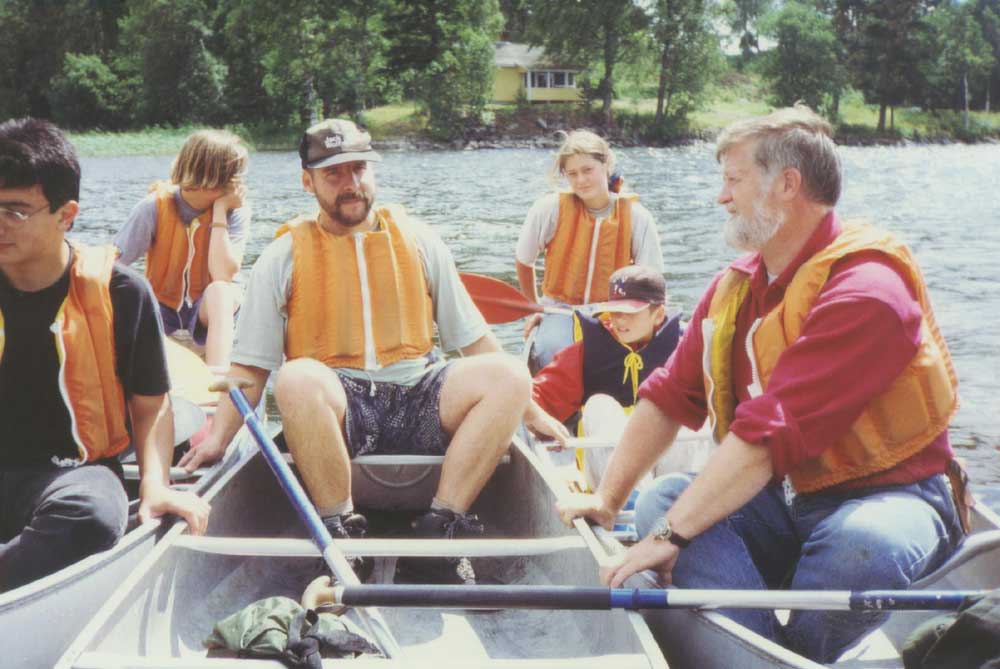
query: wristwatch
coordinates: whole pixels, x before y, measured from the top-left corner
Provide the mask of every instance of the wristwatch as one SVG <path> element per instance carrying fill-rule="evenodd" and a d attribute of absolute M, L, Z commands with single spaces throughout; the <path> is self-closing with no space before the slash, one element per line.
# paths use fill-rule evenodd
<path fill-rule="evenodd" d="M 669 522 L 665 516 L 658 519 L 651 530 L 650 534 L 655 541 L 666 541 L 671 543 L 682 549 L 689 545 L 691 540 L 680 535 L 673 531 Z"/>

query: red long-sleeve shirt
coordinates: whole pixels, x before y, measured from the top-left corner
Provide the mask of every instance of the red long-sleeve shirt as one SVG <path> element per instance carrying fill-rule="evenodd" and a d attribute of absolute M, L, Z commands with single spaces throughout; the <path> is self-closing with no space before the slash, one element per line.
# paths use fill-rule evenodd
<path fill-rule="evenodd" d="M 871 399 L 886 390 L 912 360 L 920 343 L 921 307 L 904 279 L 884 256 L 876 252 L 855 254 L 836 263 L 803 325 L 800 337 L 782 353 L 763 394 L 751 399 L 748 388 L 753 379 L 745 345 L 734 345 L 732 358 L 734 390 L 738 403 L 730 430 L 743 440 L 770 449 L 775 476 L 779 479 L 807 459 L 815 457 L 841 439 Z M 700 328 L 721 274 L 715 277 L 694 312 L 685 336 L 666 365 L 652 373 L 639 389 L 639 397 L 649 400 L 668 416 L 692 429 L 698 429 L 708 417 L 702 367 L 703 341 Z M 806 260 L 833 241 L 842 228 L 832 211 L 816 230 L 794 261 L 770 283 L 760 253 L 739 258 L 732 266 L 751 275 L 748 295 L 737 316 L 735 342 L 745 342 L 751 324 L 779 304 L 795 272 Z M 952 452 L 946 430 L 921 451 L 891 469 L 842 484 L 841 488 L 909 483 L 944 471 Z"/>
<path fill-rule="evenodd" d="M 583 366 L 584 355 L 583 340 L 574 343 L 557 352 L 550 363 L 538 372 L 533 379 L 533 398 L 549 414 L 563 423 L 582 407 L 584 401 Z"/>

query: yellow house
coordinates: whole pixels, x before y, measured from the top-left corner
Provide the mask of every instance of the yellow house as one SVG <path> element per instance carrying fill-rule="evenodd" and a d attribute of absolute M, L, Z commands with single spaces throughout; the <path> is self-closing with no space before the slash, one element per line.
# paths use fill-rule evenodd
<path fill-rule="evenodd" d="M 497 42 L 495 46 L 495 62 L 496 72 L 493 98 L 495 102 L 516 102 L 522 94 L 528 102 L 575 102 L 582 99 L 579 90 L 576 86 L 576 78 L 580 70 L 552 62 L 541 47 L 533 47 L 528 45 L 508 42 Z"/>

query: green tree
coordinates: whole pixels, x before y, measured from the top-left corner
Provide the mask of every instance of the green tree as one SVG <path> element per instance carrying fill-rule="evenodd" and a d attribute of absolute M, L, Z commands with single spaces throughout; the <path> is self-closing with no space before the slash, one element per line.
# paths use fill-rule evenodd
<path fill-rule="evenodd" d="M 504 26 L 502 34 L 503 39 L 514 42 L 523 42 L 526 38 L 531 19 L 530 4 L 529 0 L 499 0 L 499 6 L 504 18 Z"/>
<path fill-rule="evenodd" d="M 764 54 L 760 69 L 771 85 L 772 103 L 779 106 L 790 106 L 800 99 L 814 109 L 824 108 L 828 110 L 832 101 L 839 93 L 845 77 L 837 59 L 837 40 L 831 19 L 810 6 L 792 0 L 763 19 L 760 25 L 760 33 L 775 40 L 777 46 Z"/>
<path fill-rule="evenodd" d="M 859 12 L 856 19 L 855 37 L 848 51 L 853 81 L 869 103 L 879 105 L 878 131 L 886 130 L 886 112 L 897 105 L 913 100 L 913 93 L 925 90 L 926 86 L 918 66 L 927 25 L 923 20 L 928 10 L 927 0 L 875 0 L 854 6 Z M 894 124 L 890 116 L 890 128 Z"/>
<path fill-rule="evenodd" d="M 654 47 L 658 52 L 659 74 L 657 84 L 657 100 L 654 124 L 657 129 L 662 128 L 666 118 L 674 119 L 673 125 L 686 123 L 687 114 L 693 109 L 706 87 L 720 67 L 719 38 L 712 27 L 714 16 L 706 0 L 658 0 L 649 7 L 651 35 Z"/>
<path fill-rule="evenodd" d="M 55 120 L 62 125 L 71 128 L 89 128 L 98 127 L 111 129 L 120 128 L 127 123 L 128 117 L 124 112 L 129 96 L 126 86 L 99 55 L 66 53 L 63 72 L 53 79 L 50 96 Z"/>
<path fill-rule="evenodd" d="M 771 9 L 772 0 L 728 0 L 724 5 L 723 11 L 733 35 L 739 36 L 739 44 L 741 55 L 741 65 L 749 61 L 759 48 L 759 43 L 756 25 L 757 21 Z"/>
<path fill-rule="evenodd" d="M 989 75 L 986 80 L 986 85 L 984 95 L 984 111 L 989 112 L 991 108 L 992 91 L 1000 87 L 1000 0 L 979 0 L 975 6 L 975 13 L 978 21 L 983 31 L 983 36 L 989 45 L 992 52 L 992 65 Z"/>
<path fill-rule="evenodd" d="M 7 117 L 27 115 L 46 118 L 52 118 L 52 107 L 49 95 L 52 80 L 63 71 L 65 53 L 103 53 L 113 44 L 113 37 L 105 33 L 104 15 L 96 10 L 91 0 L 68 0 L 57 2 L 34 0 L 2 0 L 0 4 L 0 23 L 3 27 L 4 39 L 0 41 L 0 115 Z M 112 16 L 116 3 L 99 6 Z"/>
<path fill-rule="evenodd" d="M 636 38 L 647 28 L 648 18 L 643 10 L 630 0 L 533 0 L 531 7 L 532 23 L 529 41 L 545 48 L 550 55 L 561 57 L 570 62 L 591 63 L 596 59 L 601 79 L 596 91 L 602 102 L 601 112 L 606 125 L 611 125 L 611 110 L 614 97 L 615 68 L 621 60 L 635 55 L 642 38 Z"/>
<path fill-rule="evenodd" d="M 431 0 L 412 0 L 398 4 L 386 17 L 386 35 L 390 42 L 388 70 L 403 82 L 428 115 L 431 134 L 439 140 L 460 137 L 468 124 L 477 122 L 491 97 L 494 73 L 494 46 L 503 26 L 503 18 L 496 0 L 454 0 L 446 4 Z"/>
<path fill-rule="evenodd" d="M 224 87 L 226 68 L 219 58 L 209 51 L 207 43 L 212 34 L 209 26 L 210 8 L 205 0 L 134 0 L 121 24 L 121 47 L 118 65 L 120 72 L 140 84 L 139 120 L 145 123 L 179 125 L 189 121 L 217 123 L 226 118 Z"/>
<path fill-rule="evenodd" d="M 930 29 L 928 40 L 933 50 L 930 62 L 925 70 L 926 78 L 932 87 L 943 92 L 946 100 L 955 101 L 948 105 L 962 110 L 963 124 L 967 130 L 969 123 L 970 82 L 985 87 L 993 66 L 993 54 L 990 46 L 984 37 L 982 27 L 977 20 L 973 7 L 967 4 L 956 4 L 937 8 L 928 18 Z"/>

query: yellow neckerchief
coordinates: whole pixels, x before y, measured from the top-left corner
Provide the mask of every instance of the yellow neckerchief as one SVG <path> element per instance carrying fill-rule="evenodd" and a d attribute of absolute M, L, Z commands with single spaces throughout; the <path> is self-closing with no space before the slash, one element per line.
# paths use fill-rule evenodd
<path fill-rule="evenodd" d="M 608 328 L 610 321 L 610 312 L 603 312 L 598 317 L 615 340 L 629 351 L 624 360 L 624 371 L 622 379 L 623 384 L 631 377 L 632 384 L 633 406 L 636 402 L 639 382 L 639 373 L 644 367 L 643 361 L 638 352 L 644 348 L 655 337 L 658 327 L 662 326 L 662 321 L 659 326 L 654 326 L 654 330 L 650 337 L 636 343 L 635 347 L 624 342 L 618 337 L 612 328 Z"/>

